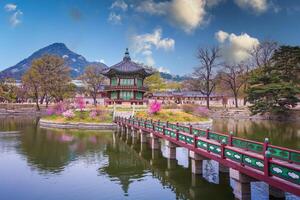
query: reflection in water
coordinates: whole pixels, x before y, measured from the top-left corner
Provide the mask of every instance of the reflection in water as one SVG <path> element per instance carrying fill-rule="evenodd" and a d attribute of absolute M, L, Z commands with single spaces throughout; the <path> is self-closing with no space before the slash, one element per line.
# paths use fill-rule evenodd
<path fill-rule="evenodd" d="M 188 168 L 189 164 L 189 153 L 188 149 L 180 147 L 179 147 L 177 148 L 176 149 L 176 157 L 178 161 L 178 165 L 180 165 L 184 167 L 184 168 Z"/>
<path fill-rule="evenodd" d="M 203 177 L 208 181 L 212 183 L 219 184 L 219 163 L 213 160 L 204 160 L 203 163 Z"/>
<path fill-rule="evenodd" d="M 268 184 L 267 184 L 263 182 L 251 182 L 251 193 L 252 199 L 259 197 L 260 199 L 261 200 L 268 200 L 269 198 L 269 188 Z"/>
<path fill-rule="evenodd" d="M 215 119 L 213 122 L 213 130 L 215 131 L 226 132 L 233 131 L 237 136 L 253 140 L 259 141 L 263 142 L 265 137 L 269 138 L 271 143 L 275 145 L 297 149 L 300 150 L 300 123 L 294 122 L 266 121 L 268 120 L 247 120 L 225 119 Z"/>
<path fill-rule="evenodd" d="M 218 163 L 211 161 L 203 161 L 203 177 L 191 174 L 190 163 L 187 150 L 183 148 L 176 148 L 176 160 L 167 160 L 163 144 L 161 150 L 150 150 L 147 144 L 140 144 L 138 138 L 132 138 L 120 133 L 74 130 L 51 130 L 38 128 L 36 120 L 22 119 L 12 119 L 0 120 L 0 197 L 6 199 L 77 199 L 120 199 L 124 198 L 133 199 L 234 199 L 228 174 L 218 172 Z M 256 199 L 262 199 L 266 193 L 257 193 Z"/>

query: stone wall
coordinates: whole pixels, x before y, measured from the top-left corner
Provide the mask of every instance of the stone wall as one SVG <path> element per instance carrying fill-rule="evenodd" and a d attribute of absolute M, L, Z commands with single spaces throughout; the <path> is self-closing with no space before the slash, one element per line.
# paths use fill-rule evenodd
<path fill-rule="evenodd" d="M 29 115 L 40 116 L 45 114 L 46 113 L 46 109 L 44 105 L 41 106 L 41 110 L 39 111 L 36 110 L 36 108 L 35 104 L 24 104 L 6 103 L 1 103 L 0 106 L 0 115 Z"/>
<path fill-rule="evenodd" d="M 76 129 L 95 130 L 113 130 L 117 128 L 116 124 L 112 123 L 91 123 L 73 122 L 55 122 L 47 120 L 41 119 L 39 122 L 40 127 L 45 128 L 53 128 L 72 129 Z"/>

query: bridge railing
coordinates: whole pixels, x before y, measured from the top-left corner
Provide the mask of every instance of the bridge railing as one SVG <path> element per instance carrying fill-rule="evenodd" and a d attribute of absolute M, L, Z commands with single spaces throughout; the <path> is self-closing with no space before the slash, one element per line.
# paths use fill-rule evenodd
<path fill-rule="evenodd" d="M 199 137 L 205 137 L 206 139 L 210 139 L 221 143 L 222 141 L 226 144 L 230 146 L 240 148 L 249 151 L 261 154 L 265 154 L 263 153 L 267 150 L 271 151 L 270 152 L 270 156 L 277 159 L 287 161 L 291 163 L 300 163 L 300 152 L 295 150 L 290 149 L 269 144 L 267 140 L 265 143 L 250 140 L 233 136 L 233 133 L 228 134 L 220 133 L 209 130 L 211 129 L 202 130 L 204 129 L 195 128 L 191 126 L 187 126 L 166 122 L 157 121 L 145 119 L 129 118 L 129 122 L 133 123 L 138 126 L 142 126 L 146 128 L 150 128 L 154 125 L 161 127 L 165 126 L 167 128 L 173 130 L 178 130 L 187 133 L 191 135 L 195 135 Z"/>
<path fill-rule="evenodd" d="M 195 128 L 191 126 L 186 126 L 167 122 L 155 121 L 153 120 L 133 118 L 129 120 L 139 121 L 141 120 L 146 123 L 149 127 L 154 124 L 158 125 L 162 127 L 164 125 L 168 128 L 175 130 L 179 130 L 194 135 L 201 137 L 205 137 L 205 138 L 214 140 L 220 143 L 223 141 L 228 145 L 235 147 L 244 149 L 244 150 L 262 154 L 267 150 L 269 150 L 271 154 L 271 157 L 287 161 L 291 163 L 300 163 L 300 152 L 298 151 L 282 147 L 266 144 L 259 142 L 246 139 L 233 136 L 232 132 L 228 134 L 215 132 L 209 129 L 203 130 L 204 129 Z M 266 147 L 263 146 L 266 145 Z"/>
<path fill-rule="evenodd" d="M 205 130 L 194 128 L 191 126 L 182 126 L 178 124 L 173 124 L 166 122 L 155 121 L 146 119 L 128 118 L 117 117 L 115 122 L 127 124 L 140 128 L 150 132 L 152 131 L 163 136 L 187 146 L 194 149 L 203 151 L 222 159 L 226 162 L 230 161 L 238 164 L 242 166 L 246 166 L 259 172 L 266 177 L 274 176 L 299 186 L 300 184 L 299 151 L 293 150 L 286 148 L 270 145 L 268 140 L 265 140 L 264 143 L 253 141 L 232 136 L 232 134 L 224 134 L 210 131 L 209 129 Z"/>

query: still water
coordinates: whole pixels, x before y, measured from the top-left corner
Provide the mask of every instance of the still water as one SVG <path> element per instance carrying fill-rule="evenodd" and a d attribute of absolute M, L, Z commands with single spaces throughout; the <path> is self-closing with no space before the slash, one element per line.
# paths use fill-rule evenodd
<path fill-rule="evenodd" d="M 190 162 L 187 156 L 188 152 L 183 148 L 177 148 L 176 156 L 177 160 L 166 160 L 166 152 L 162 142 L 161 150 L 152 151 L 146 144 L 141 145 L 136 139 L 129 138 L 122 134 L 110 131 L 102 132 L 98 131 L 58 130 L 50 130 L 38 128 L 38 119 L 18 118 L 0 119 L 0 200 L 7 200 L 23 199 L 34 200 L 38 199 L 49 200 L 62 199 L 66 200 L 73 199 L 155 199 L 234 199 L 233 191 L 234 183 L 229 179 L 228 174 L 219 172 L 217 163 L 213 161 L 203 162 L 203 176 L 191 175 Z M 221 131 L 233 130 L 242 137 L 260 140 L 268 136 L 273 144 L 299 149 L 300 126 L 295 123 L 279 123 L 263 121 L 258 122 L 244 121 L 234 121 L 216 120 L 212 130 Z M 268 199 L 268 185 L 258 182 L 251 185 L 252 199 Z M 287 199 L 298 199 L 289 194 Z"/>

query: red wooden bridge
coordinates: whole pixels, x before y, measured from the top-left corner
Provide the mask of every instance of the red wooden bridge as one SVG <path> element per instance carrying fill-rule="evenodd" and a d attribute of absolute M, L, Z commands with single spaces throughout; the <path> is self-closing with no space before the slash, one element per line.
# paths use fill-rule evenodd
<path fill-rule="evenodd" d="M 214 160 L 227 167 L 238 171 L 242 174 L 246 175 L 260 181 L 263 181 L 274 187 L 293 194 L 300 196 L 300 151 L 290 149 L 277 146 L 271 145 L 267 138 L 263 143 L 245 139 L 233 136 L 233 134 L 227 134 L 214 132 L 208 129 L 206 130 L 172 123 L 158 121 L 154 121 L 146 119 L 130 118 L 116 117 L 115 122 L 118 126 L 130 128 L 134 130 L 139 130 L 143 134 L 149 134 L 153 137 L 161 138 L 170 142 L 180 147 L 185 147 L 196 154 L 206 158 Z"/>

